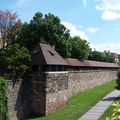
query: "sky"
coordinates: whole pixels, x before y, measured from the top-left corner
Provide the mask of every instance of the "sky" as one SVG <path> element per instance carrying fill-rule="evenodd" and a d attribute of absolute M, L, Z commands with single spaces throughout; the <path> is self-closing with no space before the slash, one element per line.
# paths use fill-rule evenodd
<path fill-rule="evenodd" d="M 90 43 L 90 47 L 92 48 L 100 51 L 109 50 L 112 52 L 116 52 L 116 53 L 120 54 L 120 0 L 1 0 L 0 9 L 1 10 L 9 9 L 10 10 L 18 13 L 19 17 L 23 22 L 27 21 L 28 22 L 31 20 L 35 13 L 39 11 L 45 14 L 51 13 L 60 18 L 62 24 L 64 24 L 66 28 L 68 28 L 70 31 L 71 36 L 79 36 L 83 39 L 85 39 Z"/>

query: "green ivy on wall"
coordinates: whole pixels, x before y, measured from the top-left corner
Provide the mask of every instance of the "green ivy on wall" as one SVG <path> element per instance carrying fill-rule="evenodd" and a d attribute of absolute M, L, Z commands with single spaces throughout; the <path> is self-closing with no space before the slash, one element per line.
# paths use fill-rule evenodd
<path fill-rule="evenodd" d="M 8 118 L 8 106 L 7 101 L 6 88 L 6 80 L 2 77 L 0 77 L 0 120 L 8 120 L 9 116 Z"/>

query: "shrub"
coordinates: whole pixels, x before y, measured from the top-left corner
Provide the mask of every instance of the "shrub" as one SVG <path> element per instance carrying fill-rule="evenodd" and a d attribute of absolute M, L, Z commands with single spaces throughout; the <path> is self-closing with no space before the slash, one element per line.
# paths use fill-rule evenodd
<path fill-rule="evenodd" d="M 120 102 L 117 102 L 112 104 L 114 106 L 113 113 L 111 116 L 106 118 L 106 120 L 120 120 Z"/>
<path fill-rule="evenodd" d="M 8 106 L 7 102 L 6 89 L 6 80 L 4 78 L 0 77 L 0 120 L 8 120 Z"/>
<path fill-rule="evenodd" d="M 116 80 L 117 86 L 116 87 L 119 91 L 120 87 L 120 68 L 117 74 L 117 78 Z"/>
<path fill-rule="evenodd" d="M 24 47 L 22 47 L 18 44 L 15 44 L 8 46 L 7 49 L 0 49 L 0 73 L 5 74 L 8 70 L 10 75 L 10 78 L 7 79 L 14 79 L 12 78 L 17 79 L 22 77 L 22 76 L 26 71 L 29 67 L 29 65 L 31 61 L 31 57 L 28 50 Z"/>

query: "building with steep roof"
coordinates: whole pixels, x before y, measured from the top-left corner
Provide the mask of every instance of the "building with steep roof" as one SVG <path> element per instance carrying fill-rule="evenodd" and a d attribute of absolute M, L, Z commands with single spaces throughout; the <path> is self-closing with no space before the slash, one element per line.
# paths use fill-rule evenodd
<path fill-rule="evenodd" d="M 56 52 L 54 48 L 49 45 L 40 43 L 40 44 L 37 45 L 32 51 L 32 63 L 34 71 L 36 69 L 37 69 L 45 71 L 63 71 L 67 68 L 68 64 L 65 60 L 65 59 L 60 56 L 59 53 Z"/>
<path fill-rule="evenodd" d="M 78 59 L 72 58 L 67 58 L 65 59 L 61 57 L 59 53 L 55 51 L 55 50 L 52 46 L 45 44 L 40 43 L 40 44 L 37 45 L 32 51 L 32 60 L 33 70 L 38 70 L 38 69 L 42 71 L 66 71 L 71 69 L 76 70 L 77 70 L 83 67 L 88 68 L 115 68 L 120 67 L 117 64 L 113 63 L 101 62 L 88 60 L 84 60 L 82 61 Z"/>
<path fill-rule="evenodd" d="M 32 56 L 33 60 L 33 64 L 36 65 L 68 65 L 68 63 L 60 56 L 58 52 L 56 52 L 54 48 L 49 45 L 40 43 L 41 44 L 39 44 L 33 49 L 32 54 L 33 58 Z"/>

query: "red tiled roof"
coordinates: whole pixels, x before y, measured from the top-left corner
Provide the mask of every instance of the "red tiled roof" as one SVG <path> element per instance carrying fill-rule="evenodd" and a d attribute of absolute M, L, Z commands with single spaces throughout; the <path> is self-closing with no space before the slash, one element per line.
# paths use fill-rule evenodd
<path fill-rule="evenodd" d="M 84 60 L 84 61 L 77 60 L 79 59 L 68 58 L 67 60 L 66 58 L 66 62 L 70 65 L 68 66 L 75 66 L 88 67 L 98 67 L 111 68 L 118 68 L 119 66 L 115 63 L 99 62 L 97 61 Z"/>

